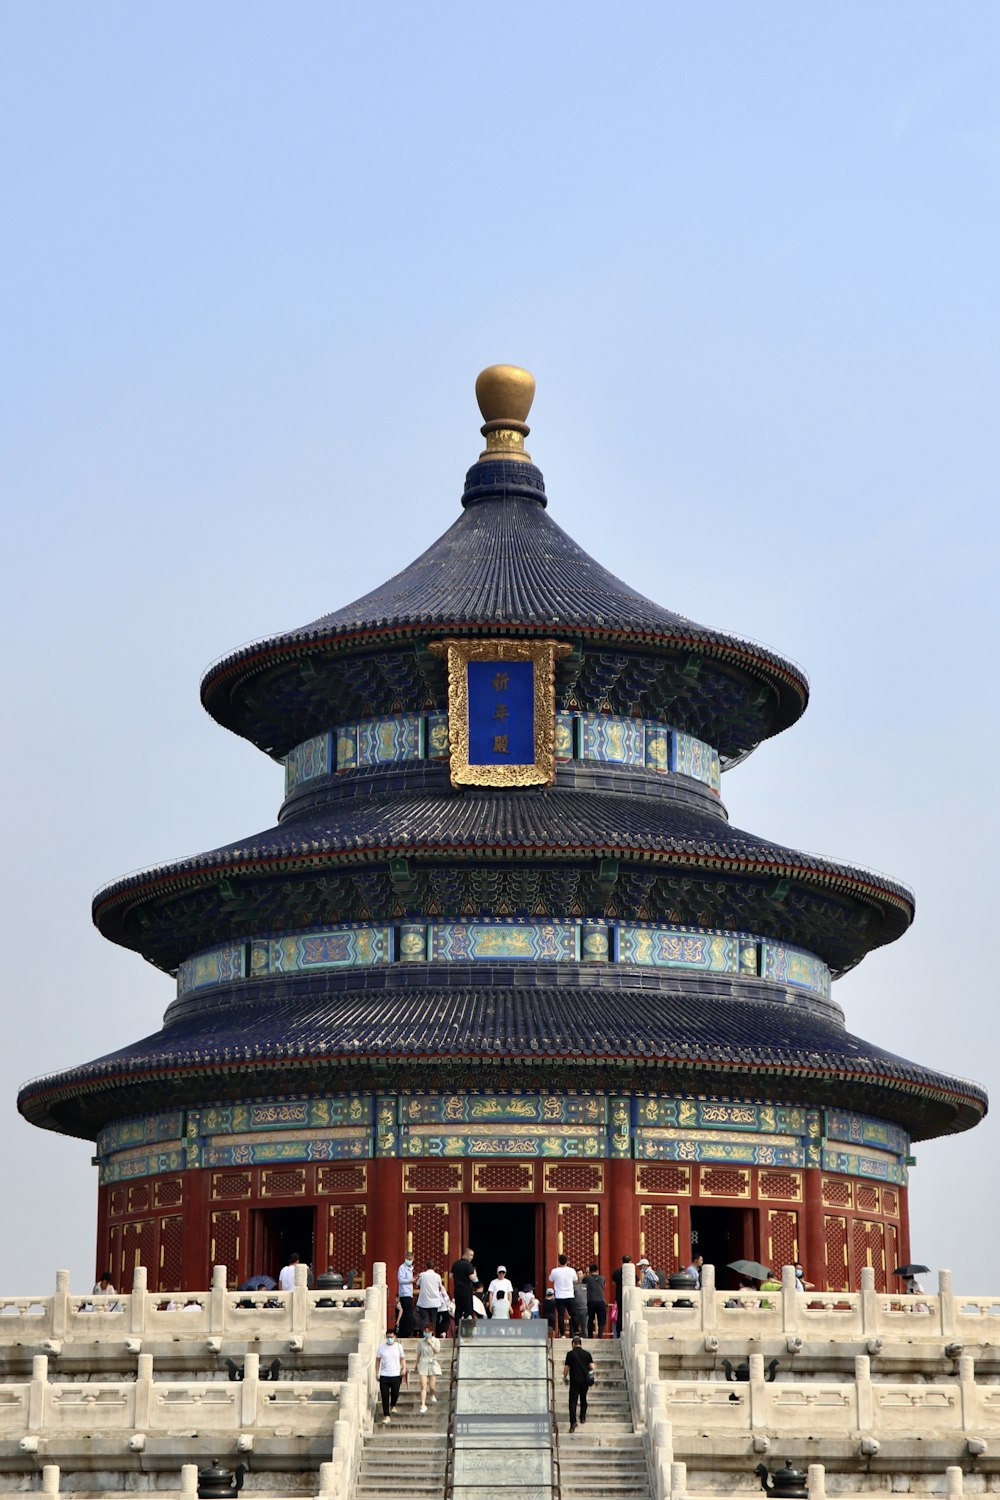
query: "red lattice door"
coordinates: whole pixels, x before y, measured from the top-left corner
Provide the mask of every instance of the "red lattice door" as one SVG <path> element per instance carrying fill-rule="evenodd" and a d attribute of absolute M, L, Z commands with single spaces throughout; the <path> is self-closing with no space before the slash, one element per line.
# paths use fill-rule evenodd
<path fill-rule="evenodd" d="M 158 1291 L 176 1291 L 181 1289 L 183 1268 L 184 1219 L 182 1215 L 162 1216 L 160 1224 L 159 1271 Z"/>
<path fill-rule="evenodd" d="M 227 1284 L 232 1287 L 237 1286 L 241 1267 L 241 1250 L 244 1240 L 243 1211 L 238 1209 L 214 1210 L 211 1215 L 210 1266 L 223 1265 L 227 1267 Z"/>
<path fill-rule="evenodd" d="M 827 1291 L 845 1291 L 849 1289 L 847 1218 L 839 1216 L 824 1216 L 825 1284 Z"/>
<path fill-rule="evenodd" d="M 346 1279 L 351 1272 L 361 1279 L 354 1281 L 356 1285 L 364 1285 L 364 1266 L 366 1251 L 366 1205 L 362 1203 L 331 1204 L 329 1218 L 328 1265 L 331 1270 L 342 1272 Z"/>
<path fill-rule="evenodd" d="M 449 1207 L 448 1203 L 412 1202 L 407 1205 L 407 1249 L 413 1254 L 415 1265 L 421 1269 L 429 1262 L 443 1275 L 449 1264 Z"/>
<path fill-rule="evenodd" d="M 147 1268 L 149 1283 L 154 1284 L 158 1271 L 157 1246 L 157 1222 L 154 1218 L 126 1222 L 123 1226 L 122 1284 L 118 1289 L 127 1291 L 131 1289 L 133 1271 L 138 1264 Z"/>
<path fill-rule="evenodd" d="M 782 1266 L 795 1264 L 799 1258 L 798 1241 L 798 1215 L 795 1210 L 768 1210 L 767 1220 L 768 1240 L 768 1262 L 775 1275 L 780 1276 Z"/>
<path fill-rule="evenodd" d="M 648 1259 L 652 1268 L 658 1273 L 663 1272 L 668 1275 L 679 1269 L 679 1212 L 675 1205 L 664 1203 L 644 1204 L 640 1210 L 640 1254 Z"/>
<path fill-rule="evenodd" d="M 884 1226 L 880 1222 L 855 1219 L 852 1233 L 855 1279 L 860 1286 L 860 1270 L 867 1265 L 873 1268 L 876 1292 L 886 1291 Z"/>
<path fill-rule="evenodd" d="M 567 1255 L 569 1264 L 581 1274 L 585 1273 L 590 1263 L 599 1260 L 599 1205 L 585 1202 L 559 1203 L 557 1213 L 558 1253 Z"/>

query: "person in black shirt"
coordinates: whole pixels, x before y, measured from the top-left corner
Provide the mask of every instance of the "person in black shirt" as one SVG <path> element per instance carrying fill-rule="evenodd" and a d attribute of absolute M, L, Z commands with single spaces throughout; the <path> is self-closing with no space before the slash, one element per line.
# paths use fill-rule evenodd
<path fill-rule="evenodd" d="M 587 1411 L 587 1394 L 593 1378 L 593 1358 L 589 1351 L 583 1350 L 581 1339 L 577 1336 L 572 1339 L 572 1347 L 566 1356 L 564 1364 L 564 1383 L 569 1385 L 569 1404 L 570 1432 L 575 1431 L 577 1424 L 577 1406 L 579 1402 L 579 1420 L 581 1424 L 585 1423 Z"/>
<path fill-rule="evenodd" d="M 583 1279 L 587 1297 L 587 1336 L 603 1338 L 607 1315 L 607 1308 L 604 1276 L 600 1274 L 597 1263 L 590 1263 L 588 1274 Z"/>
<path fill-rule="evenodd" d="M 454 1287 L 456 1323 L 460 1324 L 463 1318 L 473 1318 L 473 1291 L 481 1285 L 472 1262 L 474 1253 L 471 1248 L 467 1248 L 451 1268 Z"/>

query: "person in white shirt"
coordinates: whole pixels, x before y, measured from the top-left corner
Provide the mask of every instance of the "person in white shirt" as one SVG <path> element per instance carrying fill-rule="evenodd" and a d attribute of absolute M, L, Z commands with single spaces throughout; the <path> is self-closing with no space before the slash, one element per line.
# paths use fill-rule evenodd
<path fill-rule="evenodd" d="M 577 1280 L 577 1272 L 568 1265 L 568 1258 L 565 1253 L 558 1256 L 558 1264 L 550 1271 L 548 1279 L 554 1289 L 556 1304 L 555 1332 L 557 1336 L 567 1336 L 572 1319 L 574 1300 L 574 1285 Z"/>
<path fill-rule="evenodd" d="M 384 1340 L 379 1346 L 376 1352 L 376 1360 L 383 1413 L 383 1424 L 389 1424 L 391 1411 L 397 1406 L 401 1382 L 406 1375 L 405 1351 L 397 1340 L 394 1329 L 388 1329 Z"/>
<path fill-rule="evenodd" d="M 513 1287 L 511 1281 L 507 1278 L 506 1267 L 498 1264 L 496 1277 L 489 1283 L 487 1298 L 487 1305 L 491 1314 L 495 1316 L 494 1301 L 497 1291 L 504 1290 L 509 1308 L 513 1295 Z"/>
<path fill-rule="evenodd" d="M 532 1285 L 526 1284 L 519 1295 L 522 1319 L 540 1318 L 540 1305 Z"/>
<path fill-rule="evenodd" d="M 511 1302 L 507 1292 L 501 1286 L 495 1294 L 492 1303 L 492 1319 L 497 1320 L 503 1320 L 511 1318 Z"/>
<path fill-rule="evenodd" d="M 442 1278 L 429 1261 L 425 1268 L 420 1274 L 417 1280 L 418 1293 L 416 1306 L 415 1329 L 418 1334 L 429 1324 L 434 1327 L 445 1290 Z"/>
<path fill-rule="evenodd" d="M 279 1271 L 278 1288 L 282 1291 L 289 1291 L 293 1289 L 295 1277 L 295 1267 L 299 1264 L 300 1260 L 298 1253 L 293 1252 L 289 1257 L 289 1262 Z"/>

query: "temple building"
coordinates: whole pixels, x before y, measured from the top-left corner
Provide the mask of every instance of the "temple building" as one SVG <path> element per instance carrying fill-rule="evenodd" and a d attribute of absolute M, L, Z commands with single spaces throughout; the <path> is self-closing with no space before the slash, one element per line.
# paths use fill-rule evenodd
<path fill-rule="evenodd" d="M 524 447 L 534 382 L 524 370 L 495 365 L 476 382 L 486 447 L 467 474 L 458 519 L 416 562 L 359 600 L 296 630 L 239 649 L 208 670 L 201 689 L 207 712 L 285 767 L 285 795 L 274 826 L 226 846 L 115 881 L 96 896 L 93 917 L 102 934 L 176 978 L 161 1028 L 92 1062 L 35 1080 L 20 1093 L 19 1110 L 38 1126 L 95 1141 L 99 1175 L 97 1265 L 126 1287 L 138 1263 L 159 1292 L 207 1287 L 213 1264 L 226 1265 L 231 1283 L 276 1270 L 294 1248 L 315 1267 L 370 1277 L 375 1260 L 395 1267 L 406 1249 L 443 1269 L 469 1243 L 485 1268 L 504 1260 L 516 1283 L 543 1281 L 558 1252 L 609 1273 L 625 1251 L 669 1273 L 698 1252 L 719 1268 L 740 1257 L 777 1267 L 801 1259 L 818 1289 L 856 1289 L 867 1266 L 879 1291 L 908 1252 L 907 1175 L 913 1142 L 970 1128 L 987 1108 L 982 1089 L 883 1050 L 849 1031 L 831 984 L 875 948 L 903 936 L 914 915 L 911 892 L 883 876 L 799 852 L 732 826 L 721 793 L 722 773 L 801 717 L 809 691 L 800 669 L 763 647 L 688 620 L 637 593 L 585 553 L 550 516 L 543 478 Z"/>

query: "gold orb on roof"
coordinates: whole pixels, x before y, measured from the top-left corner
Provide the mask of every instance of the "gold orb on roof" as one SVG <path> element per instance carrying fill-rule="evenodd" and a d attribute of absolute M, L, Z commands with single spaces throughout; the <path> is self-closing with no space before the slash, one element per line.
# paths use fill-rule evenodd
<path fill-rule="evenodd" d="M 487 367 L 478 375 L 475 388 L 477 400 L 485 422 L 510 421 L 523 424 L 526 420 L 531 407 L 535 391 L 535 380 L 528 370 L 504 363 Z"/>
<path fill-rule="evenodd" d="M 535 381 L 530 372 L 518 366 L 499 364 L 485 368 L 476 379 L 476 396 L 484 421 L 482 431 L 487 440 L 487 446 L 481 458 L 504 456 L 512 458 L 529 459 L 522 442 L 529 432 L 526 421 L 535 394 Z"/>

